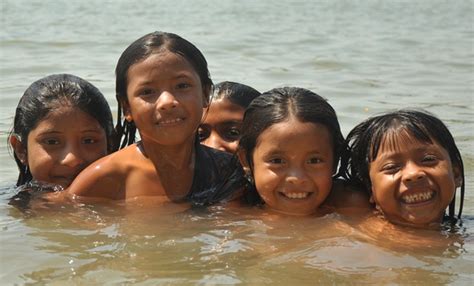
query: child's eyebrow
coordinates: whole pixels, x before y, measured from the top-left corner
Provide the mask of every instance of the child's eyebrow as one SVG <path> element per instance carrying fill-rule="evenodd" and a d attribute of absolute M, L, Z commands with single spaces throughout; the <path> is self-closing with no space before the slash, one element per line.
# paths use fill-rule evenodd
<path fill-rule="evenodd" d="M 385 150 L 387 151 L 382 151 L 382 154 L 378 155 L 375 159 L 381 159 L 381 160 L 393 158 L 394 157 L 401 156 L 401 152 L 397 150 Z M 416 148 L 410 150 L 409 153 L 414 152 L 418 154 L 421 152 L 424 152 L 428 150 L 432 150 L 434 149 L 434 145 L 432 144 L 422 144 L 422 145 Z"/>
<path fill-rule="evenodd" d="M 44 130 L 37 134 L 41 136 L 43 135 L 58 134 L 64 133 L 63 132 L 55 130 L 56 129 L 47 129 L 45 130 Z"/>
<path fill-rule="evenodd" d="M 100 133 L 102 129 L 103 128 L 96 128 L 92 129 L 89 129 L 79 130 L 84 133 L 86 132 L 89 132 Z"/>
<path fill-rule="evenodd" d="M 173 78 L 177 79 L 184 78 L 192 78 L 192 74 L 189 72 L 185 71 L 181 71 L 177 73 Z"/>

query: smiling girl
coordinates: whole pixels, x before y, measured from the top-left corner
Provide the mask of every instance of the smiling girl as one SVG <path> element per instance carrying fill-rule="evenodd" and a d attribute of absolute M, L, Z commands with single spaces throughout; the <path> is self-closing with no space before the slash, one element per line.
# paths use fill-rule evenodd
<path fill-rule="evenodd" d="M 448 218 L 455 219 L 455 193 L 459 186 L 461 191 L 458 218 L 461 216 L 464 198 L 464 169 L 461 155 L 450 132 L 441 120 L 426 112 L 413 110 L 399 110 L 370 118 L 356 126 L 346 137 L 351 151 L 343 157 L 343 165 L 347 167 L 347 174 L 353 183 L 362 186 L 371 193 L 371 201 L 387 220 L 395 224 L 424 227 L 432 225 L 439 225 L 445 216 L 445 210 L 449 207 Z"/>
<path fill-rule="evenodd" d="M 193 44 L 175 34 L 160 32 L 155 32 L 146 35 L 133 42 L 121 55 L 116 68 L 116 95 L 119 106 L 119 116 L 117 129 L 122 138 L 121 150 L 96 162 L 79 175 L 68 191 L 71 195 L 116 200 L 126 200 L 147 197 L 161 202 L 188 203 L 195 205 L 207 205 L 234 198 L 244 184 L 241 167 L 231 155 L 199 144 L 197 129 L 201 121 L 203 110 L 208 104 L 209 95 L 212 89 L 212 83 L 204 56 Z M 139 130 L 141 140 L 135 144 L 135 130 Z M 124 121 L 120 122 L 123 115 Z"/>
<path fill-rule="evenodd" d="M 321 212 L 321 206 L 334 207 L 336 202 L 347 200 L 350 205 L 350 190 L 343 191 L 339 184 L 334 184 L 334 179 L 339 160 L 340 154 L 344 147 L 344 141 L 335 111 L 324 98 L 306 89 L 290 87 L 274 89 L 264 93 L 253 101 L 246 110 L 243 123 L 243 132 L 239 144 L 238 155 L 251 180 L 256 192 L 249 192 L 247 196 L 256 195 L 256 201 L 262 203 L 265 208 L 280 213 L 292 215 L 308 215 Z M 354 195 L 353 201 L 358 200 L 358 196 Z"/>
<path fill-rule="evenodd" d="M 65 188 L 69 186 L 76 176 L 89 164 L 110 152 L 114 149 L 114 135 L 111 111 L 102 93 L 90 83 L 76 76 L 67 74 L 58 74 L 45 77 L 31 84 L 22 96 L 16 109 L 13 129 L 9 137 L 9 142 L 14 152 L 14 157 L 20 171 L 16 186 L 21 186 L 31 182 L 43 184 L 47 183 Z"/>

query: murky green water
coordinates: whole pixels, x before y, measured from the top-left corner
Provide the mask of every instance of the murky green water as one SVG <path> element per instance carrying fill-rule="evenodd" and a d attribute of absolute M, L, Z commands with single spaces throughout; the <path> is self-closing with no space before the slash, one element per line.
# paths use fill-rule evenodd
<path fill-rule="evenodd" d="M 0 192 L 0 281 L 4 284 L 127 284 L 154 285 L 159 283 L 177 285 L 214 284 L 288 285 L 309 284 L 469 284 L 474 278 L 473 232 L 474 218 L 473 172 L 474 168 L 474 16 L 473 1 L 277 1 L 238 1 L 220 0 L 192 1 L 23 1 L 3 0 L 0 4 L 0 185 L 5 187 Z M 114 88 L 114 68 L 119 55 L 134 39 L 154 30 L 174 32 L 193 42 L 206 55 L 214 82 L 229 80 L 242 82 L 264 91 L 274 87 L 289 85 L 308 88 L 327 98 L 337 111 L 344 133 L 369 115 L 404 107 L 419 107 L 435 113 L 448 124 L 461 150 L 465 164 L 467 192 L 464 225 L 453 234 L 441 231 L 424 232 L 414 239 L 397 238 L 388 231 L 386 237 L 370 237 L 348 218 L 334 214 L 319 218 L 277 218 L 263 214 L 258 210 L 230 210 L 223 206 L 207 211 L 174 212 L 142 206 L 139 211 L 118 205 L 92 206 L 53 206 L 27 215 L 7 205 L 18 172 L 6 146 L 6 138 L 19 97 L 31 82 L 50 73 L 72 73 L 87 79 L 100 88 L 115 111 Z M 424 239 L 440 243 L 423 243 Z"/>

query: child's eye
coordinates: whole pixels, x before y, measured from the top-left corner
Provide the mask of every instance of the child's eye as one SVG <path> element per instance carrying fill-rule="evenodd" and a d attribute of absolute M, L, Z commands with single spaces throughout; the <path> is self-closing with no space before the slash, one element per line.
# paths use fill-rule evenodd
<path fill-rule="evenodd" d="M 317 164 L 323 162 L 322 159 L 321 159 L 317 157 L 313 157 L 307 160 L 308 165 L 309 164 Z"/>
<path fill-rule="evenodd" d="M 139 95 L 142 96 L 147 96 L 153 94 L 154 94 L 154 90 L 149 88 L 145 88 L 145 89 L 140 90 Z"/>
<path fill-rule="evenodd" d="M 208 138 L 209 136 L 209 131 L 202 127 L 199 127 L 198 130 L 198 137 L 200 142 L 201 142 Z"/>
<path fill-rule="evenodd" d="M 271 164 L 283 164 L 284 162 L 285 161 L 281 158 L 271 158 L 273 159 L 269 159 L 268 162 Z"/>
<path fill-rule="evenodd" d="M 388 163 L 384 165 L 383 164 L 382 170 L 384 173 L 393 174 L 397 172 L 400 168 L 397 164 L 393 163 Z"/>
<path fill-rule="evenodd" d="M 226 132 L 225 136 L 227 140 L 232 141 L 238 140 L 240 136 L 240 130 L 237 128 L 231 128 Z"/>
<path fill-rule="evenodd" d="M 93 138 L 84 138 L 83 140 L 83 144 L 93 144 L 97 142 L 97 140 Z"/>
<path fill-rule="evenodd" d="M 182 82 L 184 83 L 178 83 L 176 86 L 177 89 L 185 89 L 190 87 L 192 86 L 188 83 Z"/>
<path fill-rule="evenodd" d="M 53 138 L 48 138 L 43 140 L 43 144 L 50 145 L 59 145 L 60 143 L 61 142 L 57 139 Z"/>
<path fill-rule="evenodd" d="M 422 162 L 427 163 L 434 163 L 438 161 L 438 158 L 434 155 L 426 155 L 422 158 Z"/>

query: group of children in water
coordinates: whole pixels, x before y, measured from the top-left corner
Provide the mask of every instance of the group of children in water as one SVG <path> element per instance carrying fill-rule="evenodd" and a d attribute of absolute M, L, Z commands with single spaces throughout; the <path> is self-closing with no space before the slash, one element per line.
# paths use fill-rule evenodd
<path fill-rule="evenodd" d="M 109 106 L 100 91 L 87 81 L 69 74 L 51 75 L 34 82 L 24 93 L 16 110 L 13 129 L 8 139 L 20 172 L 17 183 L 24 193 L 39 185 L 53 185 L 64 190 L 46 195 L 84 200 L 130 200 L 141 196 L 165 202 L 203 206 L 228 202 L 262 206 L 278 213 L 290 215 L 311 215 L 345 207 L 374 208 L 390 223 L 422 227 L 438 225 L 444 220 L 460 218 L 464 196 L 464 170 L 460 153 L 449 130 L 438 118 L 424 111 L 414 110 L 400 110 L 372 117 L 359 124 L 344 139 L 335 111 L 325 99 L 307 89 L 292 87 L 277 88 L 263 93 L 240 83 L 223 82 L 213 86 L 204 56 L 192 43 L 172 33 L 154 32 L 137 39 L 122 54 L 116 66 L 116 97 L 118 105 L 118 116 L 115 128 Z M 455 215 L 456 191 L 460 187 L 460 211 Z M 137 130 L 141 141 L 135 142 Z"/>

